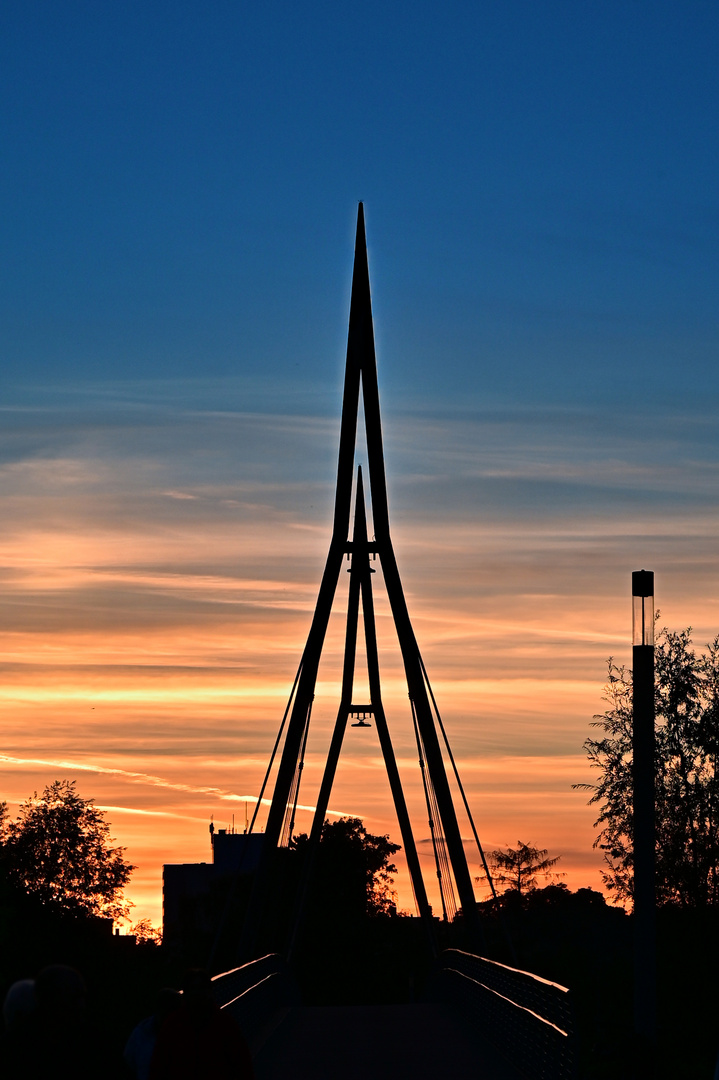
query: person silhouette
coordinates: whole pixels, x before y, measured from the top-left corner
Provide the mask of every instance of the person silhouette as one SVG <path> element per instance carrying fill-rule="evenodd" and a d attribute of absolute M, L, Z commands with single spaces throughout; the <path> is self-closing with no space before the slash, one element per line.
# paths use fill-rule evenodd
<path fill-rule="evenodd" d="M 205 1080 L 208 1076 L 216 1080 L 253 1080 L 254 1072 L 247 1044 L 238 1026 L 225 1010 L 220 1009 L 213 998 L 211 980 L 206 971 L 199 969 L 189 969 L 184 979 L 181 1005 L 167 1016 L 158 1033 L 149 1069 L 149 1080 Z"/>
<path fill-rule="evenodd" d="M 169 988 L 164 988 L 159 991 L 156 997 L 153 1012 L 150 1016 L 138 1023 L 129 1036 L 123 1054 L 123 1060 L 131 1076 L 136 1080 L 148 1080 L 150 1073 L 150 1066 L 158 1034 L 167 1017 L 181 1005 L 182 997 L 179 991 Z"/>
<path fill-rule="evenodd" d="M 12 984 L 8 990 L 2 1008 L 3 1019 L 6 1032 L 13 1032 L 27 1023 L 29 1018 L 35 1011 L 37 1004 L 34 979 L 22 979 Z"/>
<path fill-rule="evenodd" d="M 76 969 L 64 964 L 54 964 L 42 969 L 37 976 L 34 987 L 35 1007 L 25 1012 L 6 1032 L 0 1060 L 0 1074 L 4 1080 L 46 1080 L 49 1075 L 55 1080 L 95 1080 L 99 1077 L 110 1078 L 118 1075 L 115 1065 L 109 1058 L 88 1021 L 87 1010 L 87 991 L 84 979 Z"/>

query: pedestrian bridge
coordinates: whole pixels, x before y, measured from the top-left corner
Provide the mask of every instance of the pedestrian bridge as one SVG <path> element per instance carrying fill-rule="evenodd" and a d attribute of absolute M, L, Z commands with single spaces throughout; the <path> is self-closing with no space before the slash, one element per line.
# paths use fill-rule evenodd
<path fill-rule="evenodd" d="M 537 976 L 460 950 L 444 950 L 421 1000 L 401 1005 L 303 1006 L 290 971 L 280 955 L 271 954 L 214 977 L 213 988 L 217 1002 L 237 1019 L 251 1047 L 258 1080 L 335 1080 L 340 1076 L 345 1080 L 421 1080 L 425 1077 L 482 1080 L 562 1080 L 576 1076 L 576 1051 L 570 994 L 566 988 Z"/>

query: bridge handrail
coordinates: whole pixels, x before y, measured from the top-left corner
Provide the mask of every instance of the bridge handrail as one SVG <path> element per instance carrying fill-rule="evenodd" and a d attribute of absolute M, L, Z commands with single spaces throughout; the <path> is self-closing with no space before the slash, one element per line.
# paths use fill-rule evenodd
<path fill-rule="evenodd" d="M 457 1005 L 470 1017 L 472 1024 L 521 1070 L 536 1080 L 561 1080 L 575 1076 L 576 1052 L 571 996 L 566 987 L 528 972 L 456 949 L 449 949 L 442 952 L 433 995 Z"/>
<path fill-rule="evenodd" d="M 269 954 L 214 976 L 212 980 L 213 994 L 218 1005 L 229 1012 L 238 1023 L 253 1051 L 257 1050 L 282 1011 L 297 1002 L 298 995 L 294 980 L 283 957 L 278 954 Z"/>
<path fill-rule="evenodd" d="M 212 991 L 218 1005 L 224 1007 L 237 997 L 258 985 L 268 975 L 278 973 L 287 969 L 283 959 L 279 954 L 271 953 L 216 975 L 212 977 Z"/>
<path fill-rule="evenodd" d="M 504 995 L 516 1005 L 534 1012 L 566 1033 L 571 1033 L 573 1026 L 573 1016 L 570 992 L 568 988 L 527 971 L 459 950 L 449 949 L 442 953 L 444 966 L 450 966 L 484 984 L 493 991 Z"/>

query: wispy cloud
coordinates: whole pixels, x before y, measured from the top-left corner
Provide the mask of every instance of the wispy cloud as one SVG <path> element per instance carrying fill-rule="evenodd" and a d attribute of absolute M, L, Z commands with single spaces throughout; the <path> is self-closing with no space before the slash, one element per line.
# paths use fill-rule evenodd
<path fill-rule="evenodd" d="M 0 754 L 0 761 L 8 765 L 49 767 L 65 771 L 78 771 L 120 777 L 131 783 L 142 784 L 193 795 L 203 795 L 223 801 L 249 803 L 257 803 L 257 796 L 249 794 L 238 794 L 210 786 L 197 786 L 179 782 L 174 782 L 159 776 L 91 763 L 82 763 L 59 759 L 23 758 Z M 333 816 L 357 816 L 348 811 L 332 810 L 328 809 L 327 813 Z M 314 812 L 317 807 L 298 803 L 297 809 Z M 264 798 L 259 803 L 266 806 L 271 805 L 271 800 Z M 157 816 L 157 812 L 152 812 L 153 816 Z"/>

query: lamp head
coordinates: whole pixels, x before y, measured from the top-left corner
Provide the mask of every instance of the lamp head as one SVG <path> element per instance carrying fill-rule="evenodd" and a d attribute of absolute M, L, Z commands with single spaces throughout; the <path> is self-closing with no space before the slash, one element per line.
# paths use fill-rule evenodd
<path fill-rule="evenodd" d="M 634 645 L 654 646 L 654 571 L 639 570 L 632 573 L 633 619 L 632 639 Z"/>

